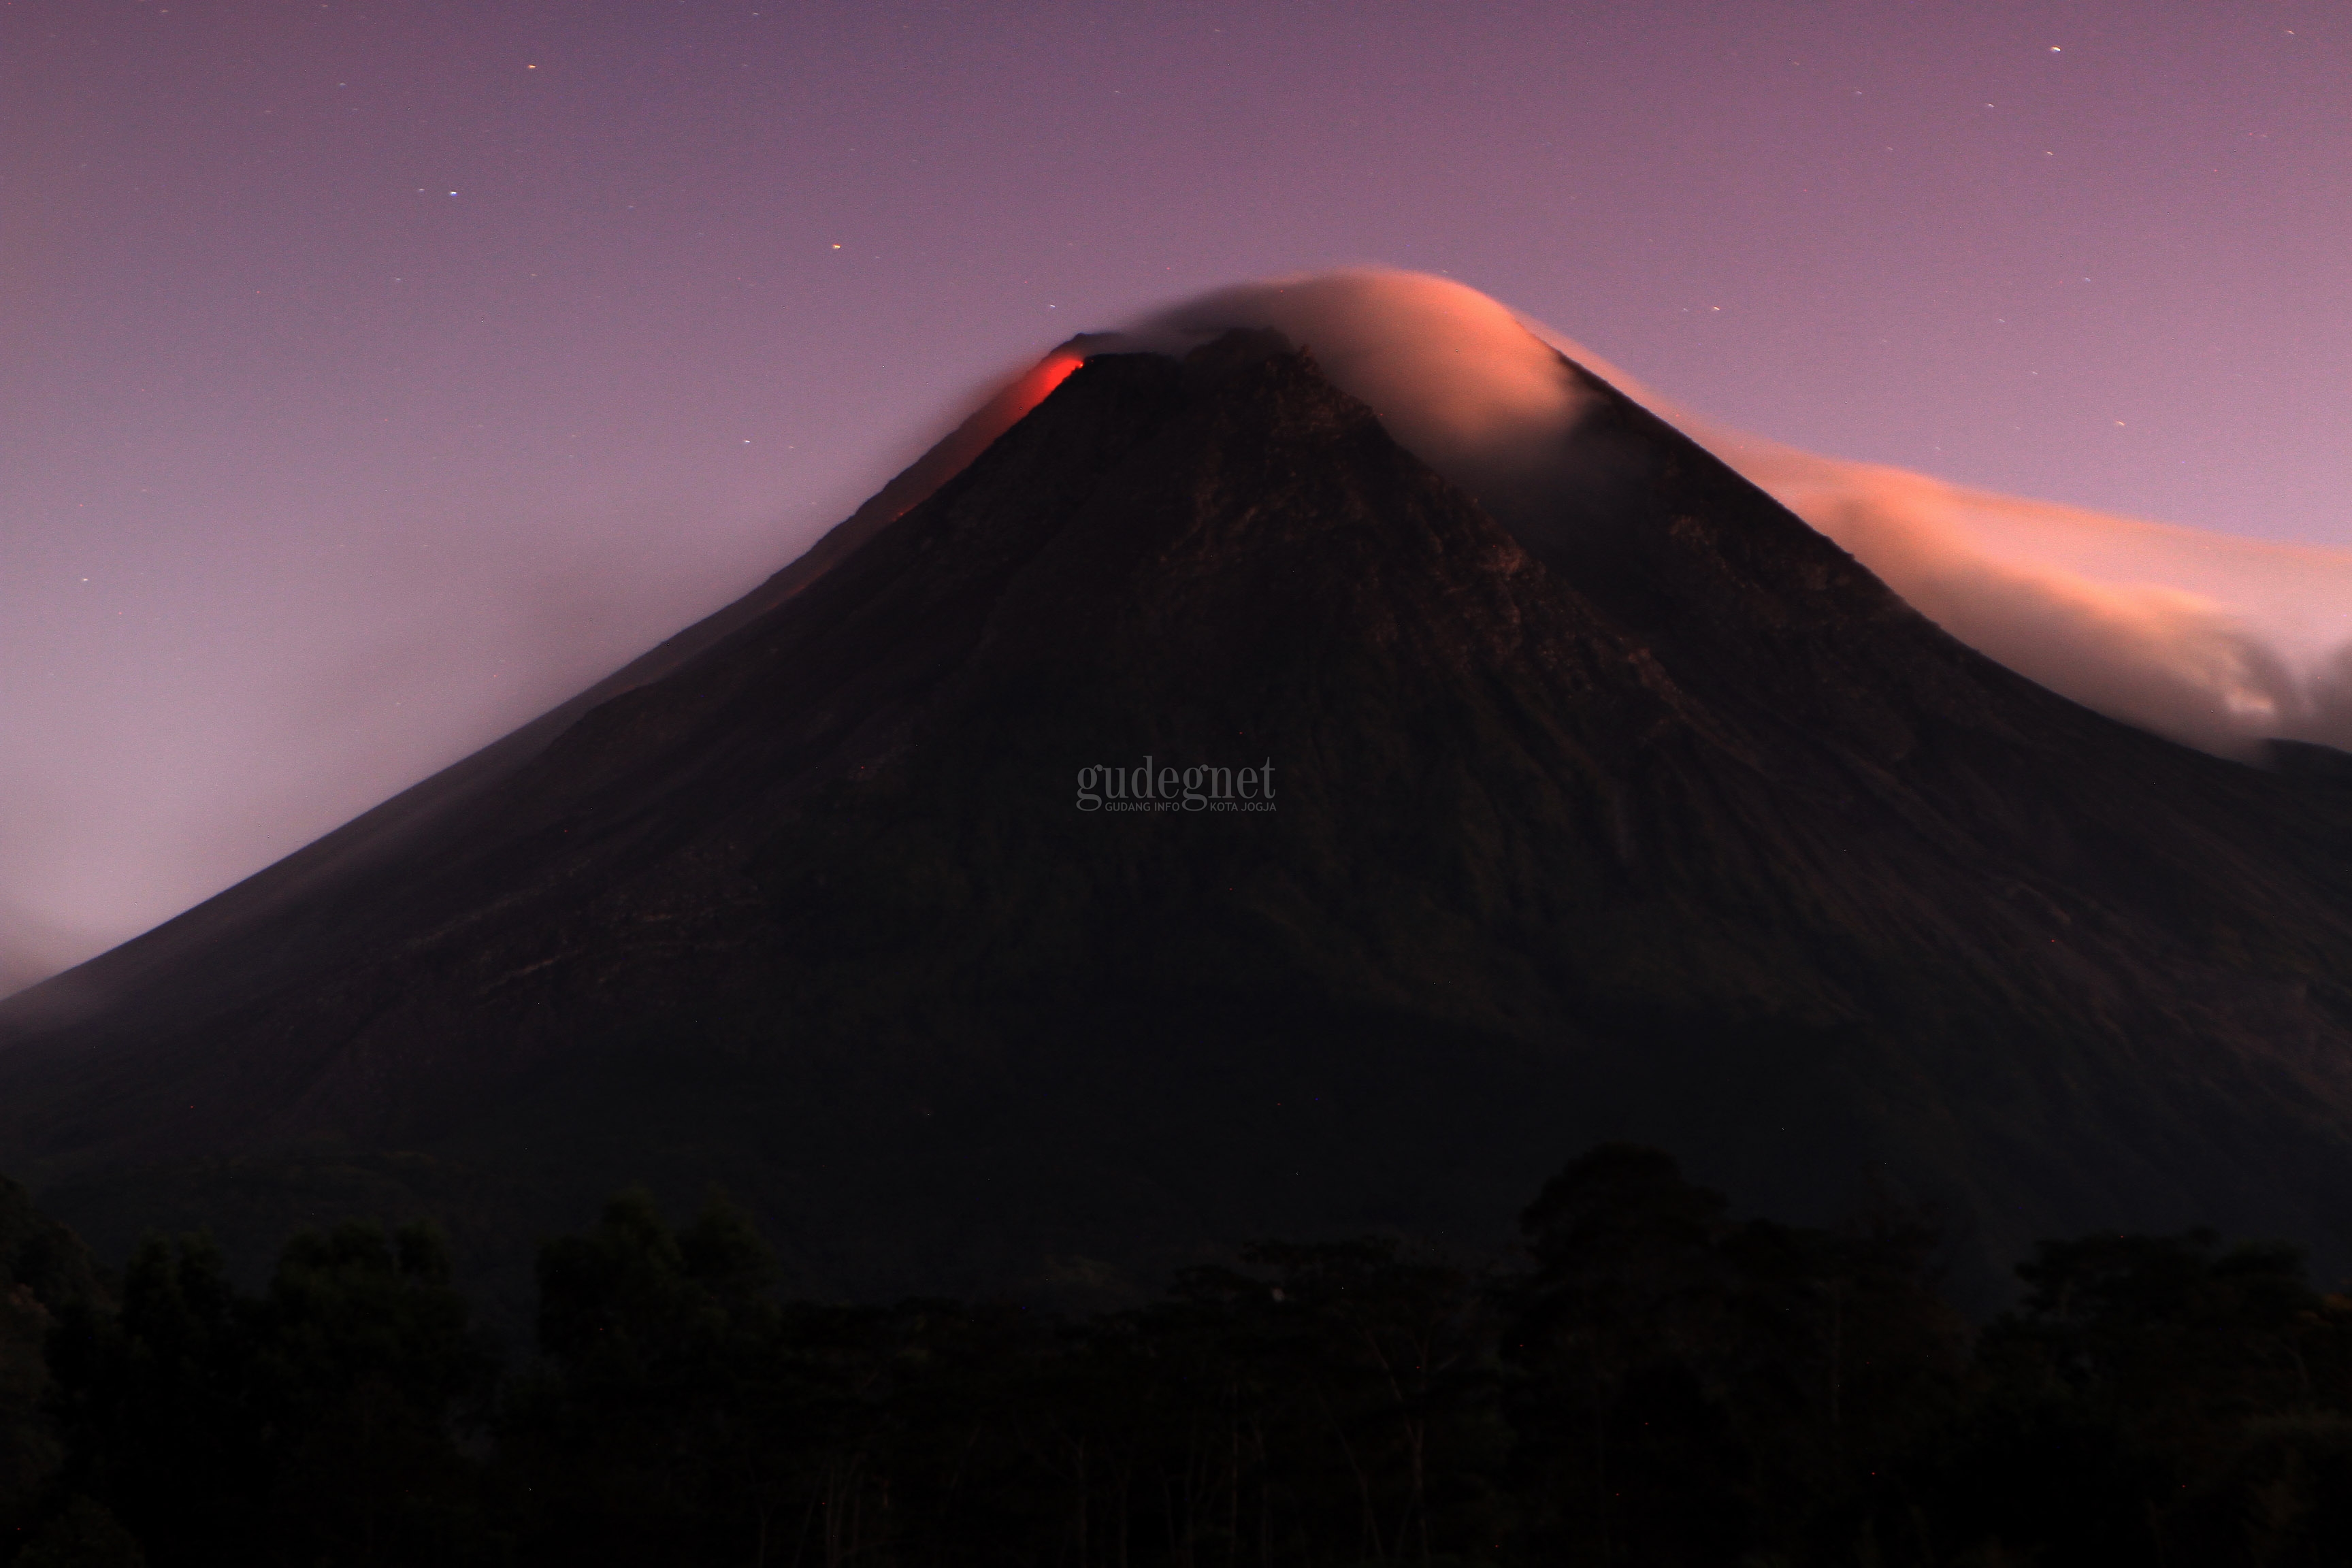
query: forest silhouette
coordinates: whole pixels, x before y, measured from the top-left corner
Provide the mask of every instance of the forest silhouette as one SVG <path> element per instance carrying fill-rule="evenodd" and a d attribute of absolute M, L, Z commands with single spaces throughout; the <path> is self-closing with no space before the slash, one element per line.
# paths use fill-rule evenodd
<path fill-rule="evenodd" d="M 1525 1211 L 1518 1250 L 1474 1266 L 1392 1237 L 1263 1245 L 1181 1275 L 1160 1300 L 1077 1318 L 1010 1302 L 812 1303 L 780 1297 L 774 1259 L 749 1218 L 717 1194 L 679 1227 L 641 1190 L 614 1197 L 595 1227 L 541 1247 L 533 1354 L 502 1356 L 457 1289 L 438 1231 L 355 1223 L 293 1239 L 258 1295 L 239 1290 L 206 1237 L 150 1238 L 113 1279 L 11 1185 L 0 1196 L 0 1560 L 20 1564 L 434 1563 L 1056 1564 L 1068 1568 L 1364 1563 L 1825 1564 L 2338 1563 L 2352 1560 L 2352 1300 L 2315 1289 L 2295 1247 L 2189 1236 L 2094 1236 L 2038 1246 L 2011 1311 L 1972 1325 L 1938 1295 L 1933 1227 L 1892 1209 L 1825 1230 L 1740 1217 L 1656 1150 L 1612 1143 L 1570 1163 Z"/>

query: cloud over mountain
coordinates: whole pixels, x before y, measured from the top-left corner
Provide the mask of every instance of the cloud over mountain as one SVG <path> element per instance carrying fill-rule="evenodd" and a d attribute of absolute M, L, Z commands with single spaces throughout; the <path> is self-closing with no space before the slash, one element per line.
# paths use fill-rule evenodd
<path fill-rule="evenodd" d="M 2352 748 L 2352 552 L 2247 540 L 1975 490 L 1911 472 L 1800 452 L 1683 411 L 1553 330 L 1449 279 L 1363 268 L 1227 288 L 1140 318 L 1121 335 L 1131 345 L 1177 350 L 1234 327 L 1273 328 L 1312 348 L 1331 379 L 1374 408 L 1403 445 L 1469 491 L 1530 544 L 1549 531 L 1570 526 L 1608 458 L 1578 437 L 1591 400 L 1554 349 L 1666 417 L 1845 549 L 1953 635 L 2029 678 L 2105 714 L 2221 754 L 2251 757 L 2272 736 Z"/>

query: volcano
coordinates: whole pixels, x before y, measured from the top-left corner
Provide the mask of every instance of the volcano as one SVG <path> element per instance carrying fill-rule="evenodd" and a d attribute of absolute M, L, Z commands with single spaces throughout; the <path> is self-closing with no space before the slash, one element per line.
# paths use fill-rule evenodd
<path fill-rule="evenodd" d="M 1581 409 L 1555 492 L 1483 500 L 1412 454 L 1301 344 L 1255 330 L 1179 353 L 1095 353 L 968 462 L 971 429 L 750 598 L 553 714 L 153 932 L 0 1006 L 0 1163 L 105 1250 L 143 1228 L 209 1225 L 252 1258 L 293 1226 L 359 1212 L 440 1214 L 482 1270 L 634 1182 L 682 1204 L 715 1182 L 756 1213 L 803 1291 L 1124 1291 L 1248 1238 L 1391 1230 L 1469 1249 L 1497 1243 L 1546 1173 L 1602 1137 L 1654 1142 L 1762 1212 L 1814 1221 L 1893 1200 L 1940 1215 L 1962 1285 L 1988 1290 L 2035 1236 L 2206 1225 L 2311 1242 L 2328 1269 L 2352 1262 L 2352 796 L 2324 748 L 2266 770 L 2197 752 L 2090 712 L 1963 647 L 1765 493 L 1602 381 L 1559 360 Z"/>

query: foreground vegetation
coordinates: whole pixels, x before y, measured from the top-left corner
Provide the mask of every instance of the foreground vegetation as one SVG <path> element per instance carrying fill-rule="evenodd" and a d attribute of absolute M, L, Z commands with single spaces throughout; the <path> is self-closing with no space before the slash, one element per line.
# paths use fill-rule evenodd
<path fill-rule="evenodd" d="M 1610 1145 L 1570 1163 L 1526 1212 L 1524 1254 L 1511 1268 L 1473 1271 L 1386 1241 L 1258 1247 L 1237 1266 L 1192 1270 L 1156 1305 L 1077 1321 L 994 1305 L 826 1306 L 777 1299 L 771 1257 L 744 1216 L 716 1199 L 680 1230 L 638 1193 L 614 1199 L 596 1228 L 542 1248 L 536 1357 L 506 1369 L 472 1324 L 436 1232 L 352 1225 L 293 1241 L 261 1296 L 239 1293 L 205 1240 L 149 1241 L 111 1287 L 10 1187 L 0 1198 L 0 1558 L 19 1564 L 619 1563 L 1182 1565 L 1469 1562 L 1612 1564 L 2352 1563 L 2352 1300 L 2314 1291 L 2293 1248 L 2181 1237 L 2097 1237 L 2041 1246 L 2014 1312 L 1973 1331 L 1932 1289 L 1930 1235 L 1892 1216 L 1827 1232 L 1744 1220 L 1654 1151 Z"/>

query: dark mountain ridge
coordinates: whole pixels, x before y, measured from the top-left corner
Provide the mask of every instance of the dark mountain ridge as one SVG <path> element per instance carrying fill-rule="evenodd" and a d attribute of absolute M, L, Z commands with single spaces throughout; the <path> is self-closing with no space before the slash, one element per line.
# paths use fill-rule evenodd
<path fill-rule="evenodd" d="M 1749 484 L 1610 389 L 1574 436 L 1579 505 L 1510 531 L 1412 456 L 1287 344 L 1241 334 L 1189 359 L 1101 354 L 911 511 L 880 519 L 601 701 L 583 700 L 373 835 L 323 844 L 55 984 L 0 1004 L 0 1160 L 106 1248 L 145 1225 L 210 1222 L 257 1255 L 290 1223 L 360 1209 L 447 1213 L 475 1257 L 512 1256 L 630 1180 L 681 1201 L 717 1180 L 761 1214 L 801 1289 L 860 1293 L 1142 1285 L 1166 1265 L 1254 1236 L 1392 1228 L 1483 1246 L 1559 1161 L 1603 1136 L 1650 1141 L 1770 1213 L 1822 1219 L 1877 1194 L 1938 1205 L 1980 1292 L 2035 1235 L 2208 1224 L 2313 1241 L 2329 1270 L 2352 1258 L 2352 797 L 2325 777 L 2224 763 L 2100 719 L 1963 648 Z M 1150 756 L 1159 764 L 1276 768 L 1274 812 L 1080 812 L 1076 777 Z"/>

